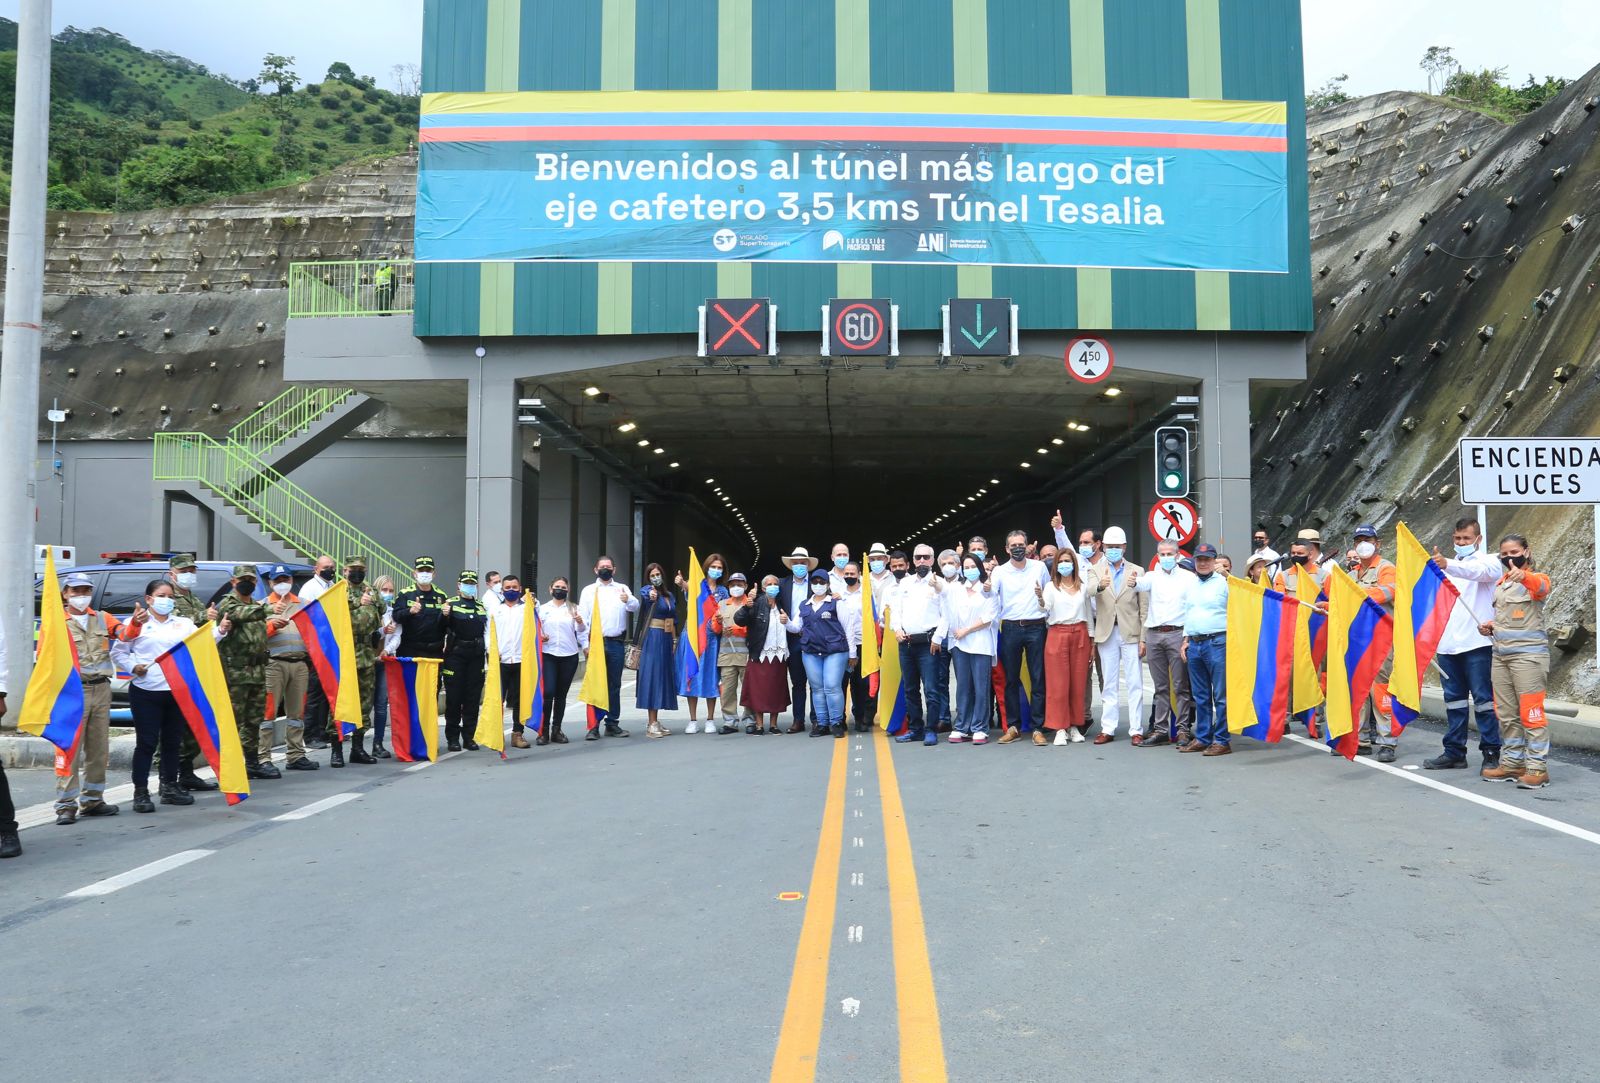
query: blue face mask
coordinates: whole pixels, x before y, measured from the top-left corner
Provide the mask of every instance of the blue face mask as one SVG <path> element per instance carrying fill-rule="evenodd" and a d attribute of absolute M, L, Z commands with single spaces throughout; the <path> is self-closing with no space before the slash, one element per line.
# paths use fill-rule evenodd
<path fill-rule="evenodd" d="M 841 570 L 847 565 L 849 561 L 848 556 L 836 556 L 832 558 L 835 568 Z"/>
<path fill-rule="evenodd" d="M 710 579 L 715 580 L 722 578 L 723 569 L 720 567 L 713 567 L 707 570 L 707 575 Z"/>
<path fill-rule="evenodd" d="M 884 571 L 885 565 L 885 561 L 872 561 L 868 563 L 872 574 L 876 575 L 880 574 Z"/>
<path fill-rule="evenodd" d="M 1063 576 L 1071 576 L 1073 569 L 1073 563 L 1064 561 L 1056 564 L 1057 572 Z"/>
<path fill-rule="evenodd" d="M 466 598 L 474 598 L 477 594 L 477 588 L 476 584 L 463 583 L 459 585 L 459 593 Z"/>
<path fill-rule="evenodd" d="M 1456 558 L 1459 560 L 1467 560 L 1478 552 L 1478 547 L 1474 545 L 1470 545 L 1464 546 L 1456 544 L 1455 549 Z"/>
<path fill-rule="evenodd" d="M 808 573 L 807 565 L 801 563 L 792 565 L 792 572 L 796 578 L 802 578 Z"/>
<path fill-rule="evenodd" d="M 1176 568 L 1178 563 L 1176 555 L 1159 556 L 1159 565 L 1162 571 L 1170 572 Z"/>
<path fill-rule="evenodd" d="M 972 554 L 974 558 L 981 562 L 985 560 L 987 554 L 981 550 L 975 550 Z"/>
<path fill-rule="evenodd" d="M 1113 565 L 1121 562 L 1125 551 L 1119 547 L 1109 547 L 1105 549 L 1105 556 Z"/>
<path fill-rule="evenodd" d="M 975 582 L 980 578 L 981 572 L 979 568 L 975 567 L 967 567 L 963 569 L 964 578 L 970 582 Z"/>
<path fill-rule="evenodd" d="M 523 593 L 520 589 L 512 588 L 507 588 L 503 590 L 503 599 L 507 605 L 515 605 L 522 597 Z"/>
<path fill-rule="evenodd" d="M 1086 561 L 1091 561 L 1094 556 L 1094 546 L 1091 544 L 1082 544 L 1078 549 L 1080 557 Z"/>
<path fill-rule="evenodd" d="M 765 592 L 769 597 L 776 598 L 780 592 L 780 588 L 778 584 L 770 584 L 765 587 Z"/>

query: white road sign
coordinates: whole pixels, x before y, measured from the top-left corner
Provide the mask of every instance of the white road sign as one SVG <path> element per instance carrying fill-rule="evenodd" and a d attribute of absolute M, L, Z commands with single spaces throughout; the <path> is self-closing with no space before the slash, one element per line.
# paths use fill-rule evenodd
<path fill-rule="evenodd" d="M 1547 437 L 1519 438 L 1465 438 L 1459 444 L 1461 503 L 1491 505 L 1503 504 L 1600 505 L 1600 439 Z"/>

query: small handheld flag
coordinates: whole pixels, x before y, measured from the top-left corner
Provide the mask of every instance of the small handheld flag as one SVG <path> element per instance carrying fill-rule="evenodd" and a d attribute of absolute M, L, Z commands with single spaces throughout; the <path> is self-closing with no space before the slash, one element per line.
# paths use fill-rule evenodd
<path fill-rule="evenodd" d="M 1327 743 L 1349 759 L 1353 759 L 1359 746 L 1358 714 L 1392 645 L 1393 624 L 1391 619 L 1342 568 L 1334 565 L 1325 584 L 1329 599 L 1326 686 Z"/>
<path fill-rule="evenodd" d="M 346 735 L 364 724 L 347 586 L 341 579 L 313 601 L 291 614 L 290 619 L 298 629 L 332 712 L 332 717 L 341 724 L 340 735 Z"/>
<path fill-rule="evenodd" d="M 597 592 L 593 605 L 589 628 L 589 646 L 584 678 L 580 687 L 579 700 L 587 705 L 587 728 L 591 731 L 598 729 L 609 717 L 608 665 L 604 650 L 604 639 L 601 626 L 599 598 Z"/>
<path fill-rule="evenodd" d="M 1422 676 L 1433 659 L 1454 607 L 1460 596 L 1456 587 L 1430 558 L 1408 527 L 1402 522 L 1397 526 L 1396 591 L 1393 620 L 1393 663 L 1389 686 L 1393 716 L 1393 732 L 1397 734 L 1420 714 L 1420 696 Z"/>
<path fill-rule="evenodd" d="M 889 642 L 895 645 L 882 653 L 878 673 L 877 722 L 892 736 L 897 736 L 908 729 L 906 697 L 901 672 L 899 652 L 892 625 L 892 613 L 885 612 L 885 629 Z M 869 624 L 864 628 L 863 645 L 873 638 L 873 627 Z"/>
<path fill-rule="evenodd" d="M 523 632 L 522 641 L 523 645 L 519 689 L 518 717 L 524 725 L 537 733 L 542 730 L 544 709 L 544 687 L 542 629 L 537 613 L 537 607 L 529 602 L 524 602 Z"/>
<path fill-rule="evenodd" d="M 237 725 L 211 622 L 207 622 L 158 658 L 154 664 L 159 665 L 179 708 L 186 720 L 229 805 L 237 804 L 247 799 L 250 792 Z"/>
<path fill-rule="evenodd" d="M 476 742 L 498 752 L 501 759 L 506 759 L 505 746 L 503 688 L 500 669 L 501 659 L 494 622 L 492 618 L 486 622 L 487 650 L 486 672 L 475 736 Z"/>
<path fill-rule="evenodd" d="M 1229 577 L 1228 586 L 1225 688 L 1229 731 L 1271 743 L 1279 742 L 1287 728 L 1293 678 L 1293 654 L 1299 602 L 1255 582 Z"/>
<path fill-rule="evenodd" d="M 26 688 L 17 722 L 18 729 L 47 739 L 65 755 L 69 766 L 83 731 L 85 716 L 84 688 L 77 667 L 76 651 L 67 627 L 64 607 L 52 551 L 47 549 L 45 573 L 40 604 L 40 627 L 35 665 Z"/>

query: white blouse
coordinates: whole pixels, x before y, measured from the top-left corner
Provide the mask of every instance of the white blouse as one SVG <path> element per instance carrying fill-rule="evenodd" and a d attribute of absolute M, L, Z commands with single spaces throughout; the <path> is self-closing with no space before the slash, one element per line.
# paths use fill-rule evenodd
<path fill-rule="evenodd" d="M 1088 586 L 1082 586 L 1075 592 L 1057 587 L 1053 582 L 1043 587 L 1043 600 L 1040 607 L 1046 612 L 1047 625 L 1069 625 L 1089 622 L 1091 614 L 1090 607 L 1091 594 Z"/>
<path fill-rule="evenodd" d="M 949 631 L 951 648 L 969 653 L 993 657 L 996 653 L 996 634 L 995 625 L 999 612 L 998 600 L 994 594 L 985 592 L 983 584 L 963 584 L 946 589 L 942 594 L 945 610 L 945 622 Z M 956 631 L 981 621 L 982 625 L 961 638 L 956 638 Z"/>
<path fill-rule="evenodd" d="M 120 672 L 132 673 L 135 667 L 143 665 L 148 667 L 144 675 L 132 677 L 132 685 L 143 690 L 161 692 L 170 691 L 170 686 L 161 667 L 154 664 L 156 659 L 196 631 L 197 627 L 190 619 L 175 614 L 164 618 L 152 613 L 142 627 L 128 622 L 127 627 L 137 628 L 139 634 L 131 640 L 113 639 L 110 646 L 111 657 Z M 213 624 L 214 640 L 224 638 L 218 626 Z"/>
<path fill-rule="evenodd" d="M 537 610 L 542 632 L 549 638 L 542 646 L 542 653 L 555 657 L 570 657 L 578 654 L 580 650 L 579 636 L 583 622 L 581 616 L 577 616 L 574 607 L 567 602 L 558 602 L 552 599 L 539 604 Z"/>

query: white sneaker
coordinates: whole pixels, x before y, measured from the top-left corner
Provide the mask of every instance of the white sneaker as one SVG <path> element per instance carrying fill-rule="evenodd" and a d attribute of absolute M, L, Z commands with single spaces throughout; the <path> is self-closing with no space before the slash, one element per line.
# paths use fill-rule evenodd
<path fill-rule="evenodd" d="M 1053 745 L 1058 746 L 1066 746 L 1069 742 L 1068 731 L 1064 729 L 1058 731 L 1053 741 Z"/>
<path fill-rule="evenodd" d="M 947 743 L 962 743 L 968 740 L 968 736 L 963 731 L 952 731 L 947 737 Z"/>
<path fill-rule="evenodd" d="M 695 734 L 699 732 L 699 724 L 697 720 L 691 720 L 686 727 L 686 733 L 691 734 Z"/>
<path fill-rule="evenodd" d="M 1081 730 L 1074 728 L 1070 730 L 1070 740 L 1074 743 L 1084 743 L 1086 739 Z"/>
<path fill-rule="evenodd" d="M 705 726 L 704 733 L 711 734 L 718 732 L 718 726 L 713 723 L 712 721 L 708 720 Z M 723 724 L 731 724 L 731 720 L 725 718 L 723 720 Z"/>
<path fill-rule="evenodd" d="M 984 732 L 979 732 L 971 735 L 971 743 L 975 745 L 987 744 L 987 734 Z"/>

